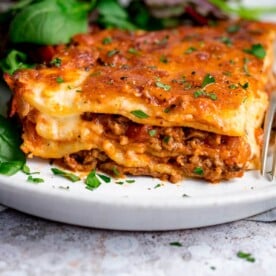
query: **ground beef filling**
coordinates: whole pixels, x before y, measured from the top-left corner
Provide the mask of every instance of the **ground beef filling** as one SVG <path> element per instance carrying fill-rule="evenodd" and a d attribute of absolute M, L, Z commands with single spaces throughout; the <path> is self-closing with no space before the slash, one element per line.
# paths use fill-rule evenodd
<path fill-rule="evenodd" d="M 87 113 L 82 115 L 82 119 L 88 121 L 92 121 L 102 125 L 104 129 L 104 137 L 112 140 L 124 147 L 136 145 L 137 148 L 142 147 L 145 154 L 149 155 L 156 164 L 168 164 L 172 169 L 170 173 L 165 173 L 153 170 L 149 167 L 130 167 L 118 165 L 103 152 L 98 149 L 85 150 L 65 156 L 61 161 L 67 168 L 78 171 L 88 171 L 96 168 L 101 170 L 116 177 L 120 177 L 128 174 L 133 175 L 145 175 L 155 177 L 173 182 L 177 182 L 185 177 L 194 177 L 203 178 L 212 182 L 216 182 L 225 179 L 242 176 L 247 162 L 250 156 L 250 149 L 248 144 L 243 137 L 233 137 L 206 132 L 185 127 L 159 127 L 137 124 L 122 116 Z"/>

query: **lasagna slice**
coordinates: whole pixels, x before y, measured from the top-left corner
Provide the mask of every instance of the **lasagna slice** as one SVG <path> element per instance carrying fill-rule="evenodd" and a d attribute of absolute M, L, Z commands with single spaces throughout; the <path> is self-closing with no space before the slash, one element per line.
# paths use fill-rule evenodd
<path fill-rule="evenodd" d="M 17 114 L 23 125 L 23 139 L 22 150 L 30 157 L 35 156 L 54 160 L 66 167 L 78 171 L 88 171 L 98 169 L 117 177 L 127 175 L 147 175 L 174 182 L 178 181 L 186 177 L 198 177 L 213 182 L 242 176 L 245 170 L 259 168 L 259 161 L 262 136 L 262 122 L 268 103 L 268 92 L 275 83 L 272 72 L 273 54 L 273 42 L 275 38 L 275 26 L 271 24 L 245 21 L 238 22 L 225 22 L 213 27 L 180 27 L 176 29 L 151 32 L 138 31 L 130 32 L 119 30 L 99 30 L 75 36 L 70 44 L 57 46 L 50 62 L 45 62 L 34 69 L 19 70 L 13 75 L 5 75 L 5 79 L 13 92 L 11 115 Z"/>

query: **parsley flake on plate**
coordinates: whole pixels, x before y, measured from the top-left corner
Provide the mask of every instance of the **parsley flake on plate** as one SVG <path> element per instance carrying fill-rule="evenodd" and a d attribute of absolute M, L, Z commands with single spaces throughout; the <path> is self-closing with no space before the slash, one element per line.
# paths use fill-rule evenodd
<path fill-rule="evenodd" d="M 182 243 L 181 243 L 177 241 L 173 242 L 172 241 L 169 245 L 177 247 L 182 247 L 183 246 Z"/>
<path fill-rule="evenodd" d="M 91 190 L 93 190 L 99 187 L 101 184 L 100 180 L 97 178 L 96 171 L 94 170 L 92 170 L 88 175 L 85 181 L 86 187 L 86 189 Z"/>
<path fill-rule="evenodd" d="M 61 170 L 57 168 L 51 168 L 51 170 L 53 173 L 53 174 L 61 176 L 68 179 L 69 180 L 73 182 L 76 182 L 80 180 L 80 177 L 77 176 L 71 173 Z"/>
<path fill-rule="evenodd" d="M 111 178 L 105 175 L 101 174 L 96 174 L 106 183 L 110 183 L 111 182 Z"/>
<path fill-rule="evenodd" d="M 237 257 L 238 257 L 245 260 L 249 262 L 255 262 L 255 258 L 250 254 L 252 253 L 247 253 L 242 251 L 238 251 L 240 252 L 237 252 Z"/>
<path fill-rule="evenodd" d="M 41 183 L 45 182 L 44 181 L 44 179 L 40 178 L 36 178 L 31 175 L 29 175 L 27 179 L 28 182 L 36 184 Z"/>

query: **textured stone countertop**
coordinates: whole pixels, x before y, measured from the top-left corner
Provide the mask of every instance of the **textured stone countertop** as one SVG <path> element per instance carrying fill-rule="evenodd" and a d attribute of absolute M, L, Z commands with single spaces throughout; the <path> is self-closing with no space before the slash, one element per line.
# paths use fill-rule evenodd
<path fill-rule="evenodd" d="M 157 232 L 129 232 L 101 230 L 78 227 L 44 220 L 20 213 L 10 209 L 0 212 L 0 276 L 63 275 L 78 275 L 147 276 L 183 275 L 187 276 L 216 275 L 224 276 L 233 275 L 263 275 L 276 275 L 276 222 L 267 223 L 243 220 L 237 222 L 205 228 L 179 231 Z M 255 258 L 255 262 L 250 262 L 237 256 L 238 251 L 249 253 Z"/>

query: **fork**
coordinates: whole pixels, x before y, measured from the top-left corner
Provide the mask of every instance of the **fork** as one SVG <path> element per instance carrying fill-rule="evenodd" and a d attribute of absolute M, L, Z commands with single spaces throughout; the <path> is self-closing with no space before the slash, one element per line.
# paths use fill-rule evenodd
<path fill-rule="evenodd" d="M 264 175 L 269 172 L 266 170 L 268 162 L 268 156 L 270 140 L 272 127 L 273 127 L 273 123 L 276 111 L 276 91 L 275 91 L 271 93 L 271 94 L 269 106 L 265 117 L 264 126 L 264 141 L 262 150 L 261 165 L 261 173 L 264 177 Z M 271 175 L 272 177 L 270 178 L 271 182 L 276 175 L 276 139 L 274 140 L 273 155 L 273 159 L 272 164 Z"/>

